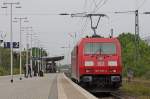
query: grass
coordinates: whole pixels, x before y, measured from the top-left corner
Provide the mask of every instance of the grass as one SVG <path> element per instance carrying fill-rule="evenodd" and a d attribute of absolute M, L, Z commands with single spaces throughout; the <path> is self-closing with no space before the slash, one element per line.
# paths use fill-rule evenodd
<path fill-rule="evenodd" d="M 127 94 L 135 96 L 150 96 L 150 83 L 149 85 L 145 85 L 145 84 L 140 82 L 140 83 L 135 82 L 131 82 L 127 83 L 124 82 L 122 87 L 120 88 L 127 93 Z"/>
<path fill-rule="evenodd" d="M 0 76 L 8 75 L 9 74 L 8 70 L 0 66 Z"/>
<path fill-rule="evenodd" d="M 10 75 L 10 69 L 7 69 L 0 66 L 0 76 L 3 76 Z M 14 68 L 13 70 L 13 74 L 19 74 L 19 68 Z"/>

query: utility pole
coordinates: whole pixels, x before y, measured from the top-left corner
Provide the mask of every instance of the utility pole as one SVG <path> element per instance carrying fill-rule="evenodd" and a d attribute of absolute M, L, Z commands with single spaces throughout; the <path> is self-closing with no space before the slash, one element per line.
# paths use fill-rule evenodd
<path fill-rule="evenodd" d="M 136 45 L 135 50 L 135 64 L 137 65 L 136 61 L 139 59 L 139 14 L 138 10 L 135 10 L 135 47 Z"/>
<path fill-rule="evenodd" d="M 11 59 L 10 61 L 11 65 L 11 83 L 13 83 L 13 37 L 12 24 L 13 10 L 13 5 L 17 5 L 21 4 L 18 2 L 14 3 L 10 2 L 12 3 L 3 3 L 3 5 L 9 5 L 10 7 L 10 45 L 11 49 L 10 53 Z M 1 7 L 4 8 L 8 8 L 6 7 Z M 15 8 L 19 8 L 21 7 L 17 7 Z"/>
<path fill-rule="evenodd" d="M 121 12 L 115 12 L 116 14 L 123 13 L 134 13 L 135 15 L 135 56 L 134 54 L 135 67 L 137 65 L 137 61 L 139 58 L 139 11 L 137 10 L 133 11 Z"/>
<path fill-rule="evenodd" d="M 20 52 L 20 80 L 22 80 L 22 76 L 21 78 L 22 74 L 21 76 L 22 72 L 22 28 L 21 30 L 22 25 L 22 21 L 28 19 L 26 17 L 22 18 L 24 17 L 17 17 L 19 18 L 15 18 L 13 19 L 19 20 L 20 26 L 20 44 L 19 48 Z"/>

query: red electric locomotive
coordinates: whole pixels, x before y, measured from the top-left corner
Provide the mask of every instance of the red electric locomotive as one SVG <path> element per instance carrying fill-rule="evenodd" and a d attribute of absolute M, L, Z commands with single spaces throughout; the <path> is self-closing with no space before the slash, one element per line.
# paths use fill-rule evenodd
<path fill-rule="evenodd" d="M 122 70 L 121 51 L 121 47 L 119 42 L 117 38 L 109 38 L 91 37 L 85 37 L 87 38 L 82 38 L 74 48 L 71 54 L 71 58 L 72 74 L 72 79 L 77 82 L 83 87 L 92 92 L 110 91 L 116 89 L 117 89 L 121 86 L 122 80 L 121 73 L 122 75 Z"/>

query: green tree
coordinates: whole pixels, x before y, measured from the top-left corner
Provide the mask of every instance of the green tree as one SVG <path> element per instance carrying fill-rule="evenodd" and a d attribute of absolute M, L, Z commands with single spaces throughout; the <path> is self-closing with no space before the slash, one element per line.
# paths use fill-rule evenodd
<path fill-rule="evenodd" d="M 124 70 L 123 75 L 125 76 L 127 73 L 127 71 L 130 67 L 130 69 L 134 70 L 135 74 L 135 76 L 141 77 L 143 76 L 144 78 L 146 72 L 147 76 L 150 76 L 148 72 L 150 71 L 150 47 L 144 40 L 140 39 L 139 40 L 139 47 L 138 52 L 139 50 L 139 56 L 138 60 L 135 60 L 136 55 L 137 56 L 136 54 L 138 53 L 135 53 L 135 35 L 130 33 L 123 33 L 119 35 L 118 38 L 121 44 L 122 48 L 122 63 L 123 61 Z"/>

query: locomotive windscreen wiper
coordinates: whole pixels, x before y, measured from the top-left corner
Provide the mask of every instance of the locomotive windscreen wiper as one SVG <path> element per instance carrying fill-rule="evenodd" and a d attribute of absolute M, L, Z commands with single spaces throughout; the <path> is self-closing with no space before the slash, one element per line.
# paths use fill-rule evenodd
<path fill-rule="evenodd" d="M 99 54 L 102 54 L 102 48 L 101 47 L 93 54 L 97 54 L 99 51 Z"/>

